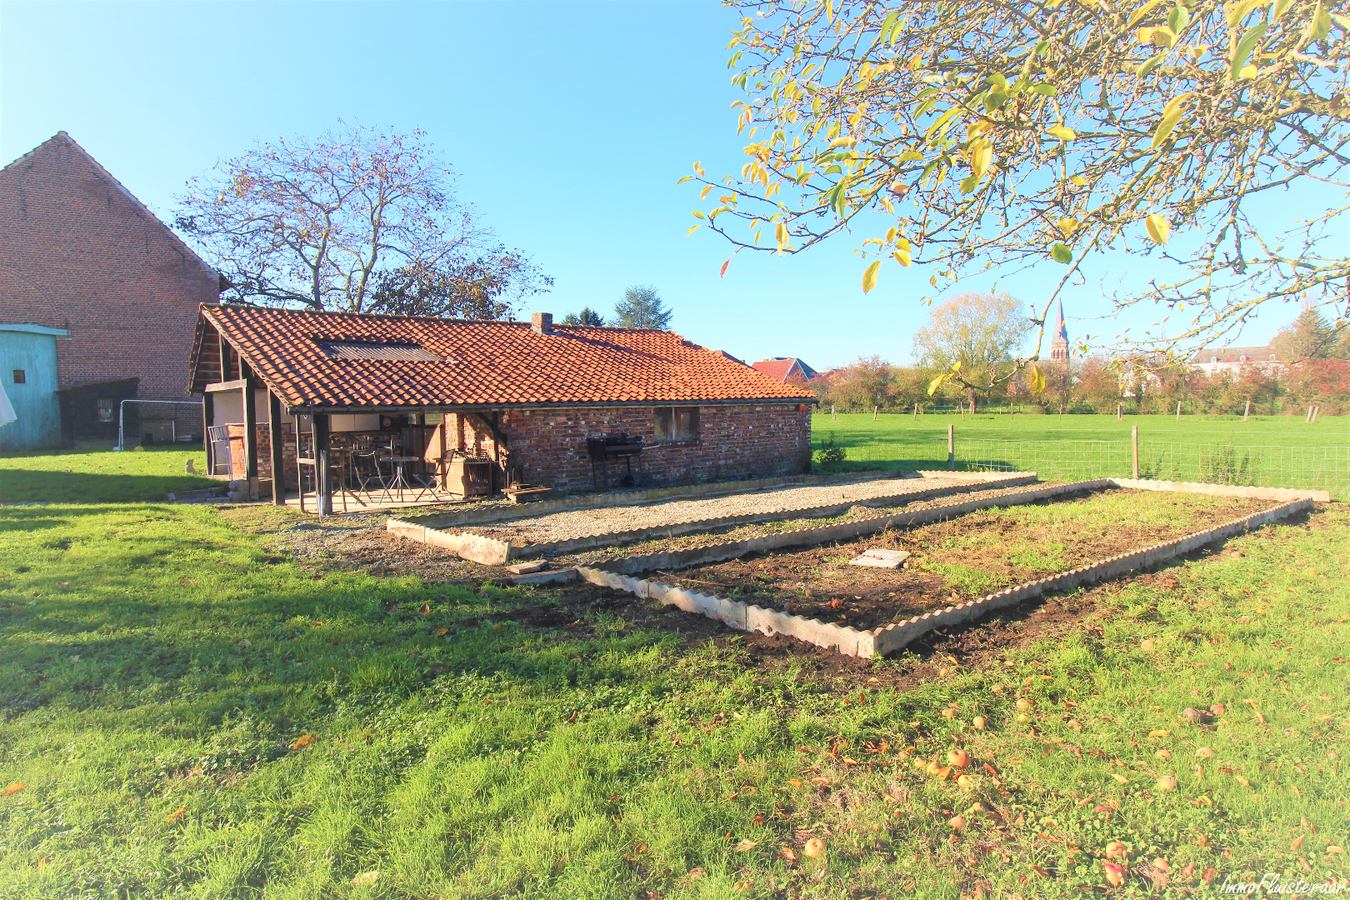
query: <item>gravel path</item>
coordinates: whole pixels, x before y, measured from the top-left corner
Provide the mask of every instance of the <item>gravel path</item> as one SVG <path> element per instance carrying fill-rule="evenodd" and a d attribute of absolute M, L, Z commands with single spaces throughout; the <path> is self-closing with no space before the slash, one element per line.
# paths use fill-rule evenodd
<path fill-rule="evenodd" d="M 673 525 L 734 516 L 783 515 L 788 519 L 795 512 L 836 503 L 859 502 L 885 497 L 981 483 L 991 477 L 973 473 L 916 478 L 890 478 L 837 484 L 797 487 L 697 500 L 675 500 L 640 506 L 606 507 L 566 511 L 494 525 L 478 525 L 449 529 L 507 541 L 518 546 L 559 542 L 638 529 L 657 529 Z"/>

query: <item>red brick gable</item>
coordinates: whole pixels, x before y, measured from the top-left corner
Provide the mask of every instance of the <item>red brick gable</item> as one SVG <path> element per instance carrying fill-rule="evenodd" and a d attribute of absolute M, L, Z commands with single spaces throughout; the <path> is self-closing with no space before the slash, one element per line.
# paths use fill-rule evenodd
<path fill-rule="evenodd" d="M 798 358 L 776 358 L 752 363 L 754 369 L 778 381 L 793 384 L 803 384 L 815 377 L 817 373 Z"/>
<path fill-rule="evenodd" d="M 721 353 L 705 349 L 669 332 L 555 325 L 549 334 L 536 333 L 528 323 L 346 314 L 228 305 L 203 308 L 194 359 L 192 391 L 200 392 L 218 375 L 217 332 L 288 406 L 327 409 L 384 409 L 418 407 L 527 407 L 579 405 L 814 400 L 814 395 L 767 377 Z M 368 351 L 338 352 L 320 343 L 375 345 Z M 436 355 L 436 360 L 409 359 L 408 347 Z M 378 345 L 392 345 L 389 353 L 378 353 Z"/>
<path fill-rule="evenodd" d="M 0 320 L 67 329 L 70 337 L 58 339 L 59 384 L 62 388 L 139 376 L 141 399 L 181 399 L 199 304 L 218 301 L 218 275 L 68 135 L 62 132 L 0 170 Z"/>

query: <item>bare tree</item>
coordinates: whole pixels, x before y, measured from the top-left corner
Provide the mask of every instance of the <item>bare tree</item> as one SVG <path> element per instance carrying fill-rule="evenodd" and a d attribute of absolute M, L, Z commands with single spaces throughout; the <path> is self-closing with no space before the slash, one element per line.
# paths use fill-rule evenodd
<path fill-rule="evenodd" d="M 1350 102 L 1347 80 L 1350 20 L 1323 0 L 1103 0 L 1091 3 L 1056 0 L 917 0 L 901 5 L 865 0 L 733 0 L 746 14 L 731 43 L 741 131 L 750 130 L 741 173 L 718 181 L 694 164 L 708 207 L 694 215 L 740 248 L 795 253 L 843 232 L 862 231 L 863 291 L 875 286 L 883 260 L 930 265 L 935 291 L 972 271 L 1016 269 L 1051 259 L 1066 266 L 1056 288 L 1037 300 L 1039 326 L 1064 286 L 1081 281 L 1083 260 L 1113 249 L 1164 260 L 1145 289 L 1116 295 L 1120 307 L 1154 300 L 1184 314 L 1182 329 L 1142 341 L 1141 352 L 1212 342 L 1237 329 L 1262 303 L 1307 292 L 1348 318 L 1350 267 L 1344 248 Z M 1252 201 L 1299 184 L 1323 186 L 1326 210 L 1299 224 L 1253 212 Z"/>
<path fill-rule="evenodd" d="M 368 312 L 379 291 L 379 307 L 437 305 L 428 301 L 458 273 L 466 274 L 468 287 L 481 286 L 484 276 L 511 276 L 499 263 L 513 254 L 493 252 L 488 231 L 478 223 L 471 208 L 454 199 L 452 171 L 438 160 L 422 132 L 381 131 L 341 122 L 315 139 L 279 139 L 219 164 L 213 177 L 190 181 L 175 222 L 197 243 L 230 283 L 226 296 L 239 301 Z"/>

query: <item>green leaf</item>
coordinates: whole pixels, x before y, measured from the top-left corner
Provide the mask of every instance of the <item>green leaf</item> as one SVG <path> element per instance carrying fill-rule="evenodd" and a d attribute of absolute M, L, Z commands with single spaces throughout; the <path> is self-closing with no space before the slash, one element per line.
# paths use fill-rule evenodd
<path fill-rule="evenodd" d="M 1267 23 L 1258 23 L 1247 30 L 1234 48 L 1233 56 L 1230 61 L 1230 77 L 1234 80 L 1238 80 L 1249 56 L 1250 56 L 1267 29 Z"/>
<path fill-rule="evenodd" d="M 962 194 L 970 194 L 978 187 L 980 176 L 978 173 L 972 173 L 962 180 L 959 185 L 959 189 Z"/>
<path fill-rule="evenodd" d="M 882 260 L 876 260 L 868 266 L 864 273 L 862 281 L 862 287 L 865 294 L 870 292 L 876 285 L 878 273 L 882 263 Z"/>
<path fill-rule="evenodd" d="M 1157 66 L 1163 62 L 1167 55 L 1165 50 L 1152 57 L 1139 66 L 1136 75 L 1141 78 L 1148 76 Z"/>
<path fill-rule="evenodd" d="M 1071 129 L 1063 125 L 1056 125 L 1047 129 L 1047 134 L 1061 141 L 1071 141 L 1077 138 L 1076 133 Z"/>
<path fill-rule="evenodd" d="M 1057 242 L 1052 245 L 1050 252 L 1051 258 L 1055 261 L 1066 265 L 1072 262 L 1073 256 L 1072 250 L 1065 244 L 1061 242 Z"/>
<path fill-rule="evenodd" d="M 1309 42 L 1323 40 L 1329 34 L 1332 22 L 1330 15 L 1324 4 L 1319 0 L 1310 22 L 1308 36 Z"/>
<path fill-rule="evenodd" d="M 1168 26 L 1174 34 L 1179 34 L 1187 26 L 1189 19 L 1189 14 L 1186 8 L 1181 5 L 1177 5 L 1168 17 Z"/>
<path fill-rule="evenodd" d="M 1040 395 L 1046 390 L 1046 378 L 1044 374 L 1037 365 L 1032 365 L 1029 372 L 1030 387 L 1033 395 Z"/>
<path fill-rule="evenodd" d="M 882 43 L 888 42 L 890 39 L 901 10 L 897 9 L 891 11 L 883 20 L 880 26 L 878 40 Z"/>
<path fill-rule="evenodd" d="M 1054 85 L 1044 83 L 1033 85 L 1030 89 L 1031 91 L 1048 97 L 1053 97 L 1057 96 L 1057 89 Z"/>

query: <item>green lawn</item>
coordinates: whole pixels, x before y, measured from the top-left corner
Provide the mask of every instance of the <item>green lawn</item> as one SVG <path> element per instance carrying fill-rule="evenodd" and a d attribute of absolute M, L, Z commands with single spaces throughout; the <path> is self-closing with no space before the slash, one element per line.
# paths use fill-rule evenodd
<path fill-rule="evenodd" d="M 1158 576 L 1101 586 L 1088 597 L 1099 609 L 1062 633 L 916 687 L 897 689 L 888 674 L 912 662 L 879 662 L 847 682 L 809 673 L 819 651 L 802 648 L 796 666 L 754 666 L 741 636 L 703 644 L 599 612 L 574 626 L 530 627 L 525 611 L 559 603 L 561 594 L 306 573 L 231 513 L 197 507 L 68 505 L 0 508 L 0 897 L 26 900 L 58 898 L 923 897 L 1075 897 L 1106 888 L 1104 858 L 1113 841 L 1124 843 L 1132 870 L 1120 896 L 1146 896 L 1164 878 L 1182 893 L 1274 872 L 1316 883 L 1347 875 L 1350 724 L 1350 576 L 1344 552 L 1350 515 L 1336 506 L 1301 525 L 1265 529 L 1227 544 L 1245 555 L 1183 563 Z M 960 744 L 976 761 L 968 788 L 921 769 Z M 1183 709 L 1224 705 L 1210 732 L 1180 718 Z M 807 839 L 824 841 L 824 857 L 805 857 Z"/>
<path fill-rule="evenodd" d="M 220 482 L 185 474 L 185 463 L 192 458 L 197 472 L 204 470 L 205 456 L 201 449 L 189 450 L 168 447 L 116 452 L 104 450 L 72 450 L 0 455 L 0 503 L 35 502 L 60 502 L 91 503 L 163 501 L 170 492 L 218 486 Z"/>
<path fill-rule="evenodd" d="M 847 451 L 846 469 L 944 468 L 947 460 L 947 426 L 955 426 L 956 459 L 960 468 L 1034 471 L 1051 480 L 1131 475 L 1131 428 L 1139 427 L 1142 477 L 1329 490 L 1340 499 L 1350 498 L 1350 416 L 1324 417 L 1309 425 L 1300 417 L 1254 415 L 1245 424 L 1240 416 L 1126 416 L 1121 421 L 1110 415 L 1040 415 L 981 412 L 973 416 L 956 414 L 881 414 L 875 421 L 870 414 L 840 414 L 833 419 L 828 412 L 812 416 L 814 446 L 831 438 Z"/>

